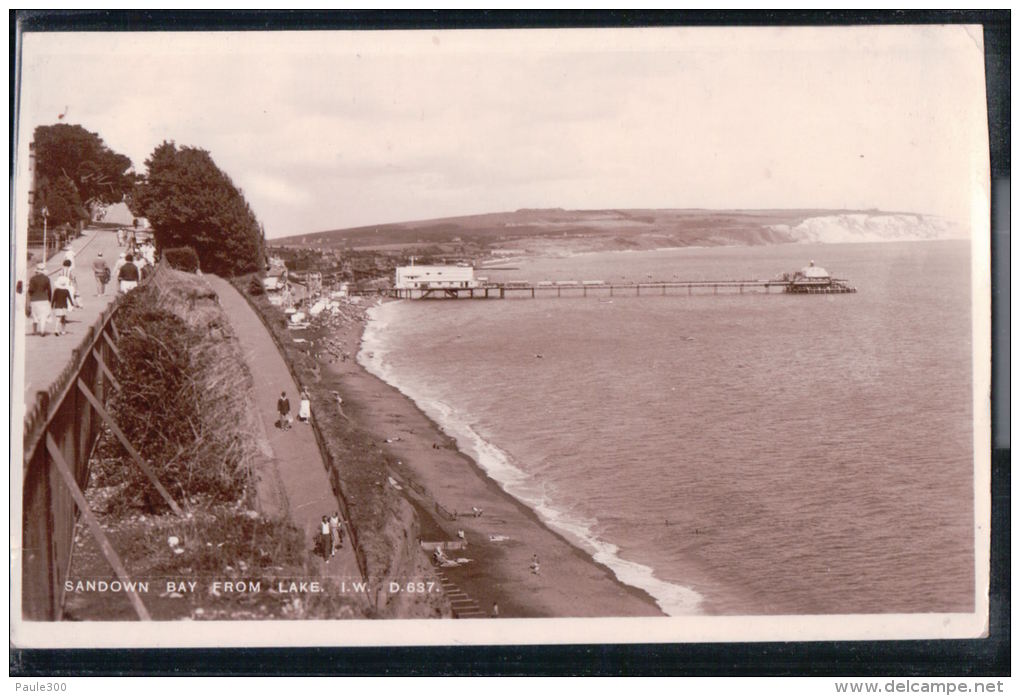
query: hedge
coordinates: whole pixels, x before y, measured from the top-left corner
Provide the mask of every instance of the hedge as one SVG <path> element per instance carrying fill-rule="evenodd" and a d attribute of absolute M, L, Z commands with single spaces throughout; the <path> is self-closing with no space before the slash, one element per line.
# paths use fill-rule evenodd
<path fill-rule="evenodd" d="M 193 273 L 197 271 L 199 267 L 199 261 L 198 256 L 194 248 L 190 246 L 167 248 L 163 253 L 163 256 L 172 268 L 186 272 Z"/>

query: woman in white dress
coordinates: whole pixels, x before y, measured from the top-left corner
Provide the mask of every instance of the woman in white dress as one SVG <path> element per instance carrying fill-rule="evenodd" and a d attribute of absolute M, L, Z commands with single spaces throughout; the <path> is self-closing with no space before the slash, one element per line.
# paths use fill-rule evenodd
<path fill-rule="evenodd" d="M 301 396 L 298 414 L 298 418 L 301 422 L 310 423 L 310 400 L 307 391 L 302 391 Z"/>

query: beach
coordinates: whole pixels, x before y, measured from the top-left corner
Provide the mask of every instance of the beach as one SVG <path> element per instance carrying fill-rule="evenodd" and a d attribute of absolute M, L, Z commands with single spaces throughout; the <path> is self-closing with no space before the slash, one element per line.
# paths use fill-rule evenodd
<path fill-rule="evenodd" d="M 422 541 L 459 541 L 458 532 L 462 532 L 467 547 L 446 553 L 450 557 L 471 559 L 465 564 L 440 569 L 448 580 L 477 603 L 490 617 L 498 606 L 498 617 L 577 617 L 660 616 L 664 614 L 649 594 L 619 582 L 612 572 L 543 524 L 534 512 L 502 490 L 472 459 L 459 451 L 454 442 L 404 394 L 367 371 L 353 359 L 322 366 L 340 380 L 344 415 L 370 433 L 399 463 L 400 480 L 389 481 L 387 485 L 399 486 L 419 516 Z M 358 351 L 365 326 L 364 318 L 341 325 L 332 336 L 352 355 Z M 537 556 L 538 573 L 531 567 Z"/>

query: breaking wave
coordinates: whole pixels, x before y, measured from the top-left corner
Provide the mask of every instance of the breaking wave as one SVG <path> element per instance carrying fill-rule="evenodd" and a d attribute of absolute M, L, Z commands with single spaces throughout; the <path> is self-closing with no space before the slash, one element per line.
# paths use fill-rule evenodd
<path fill-rule="evenodd" d="M 621 558 L 618 546 L 599 537 L 594 528 L 596 521 L 581 519 L 558 508 L 549 497 L 544 483 L 515 465 L 510 454 L 484 438 L 470 423 L 470 419 L 446 403 L 427 394 L 427 390 L 406 379 L 398 379 L 387 357 L 390 351 L 386 334 L 395 321 L 397 303 L 386 303 L 370 309 L 357 360 L 365 369 L 397 389 L 410 399 L 446 433 L 455 439 L 458 449 L 473 459 L 477 465 L 505 491 L 535 511 L 545 524 L 566 536 L 583 549 L 597 562 L 607 566 L 621 582 L 648 592 L 666 615 L 675 616 L 698 614 L 703 597 L 692 588 L 658 579 L 652 567 Z"/>

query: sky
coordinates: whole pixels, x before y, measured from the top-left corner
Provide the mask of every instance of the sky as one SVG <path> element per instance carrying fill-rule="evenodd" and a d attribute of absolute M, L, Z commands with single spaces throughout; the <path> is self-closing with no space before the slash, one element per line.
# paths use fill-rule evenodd
<path fill-rule="evenodd" d="M 63 121 L 98 132 L 110 148 L 129 156 L 140 174 L 152 150 L 164 140 L 206 149 L 243 192 L 271 238 L 331 229 L 527 208 L 845 208 L 919 212 L 965 220 L 987 194 L 988 158 L 981 27 L 904 27 L 575 29 L 357 32 L 121 33 L 28 33 L 22 36 L 18 114 L 19 160 L 35 127 Z"/>

